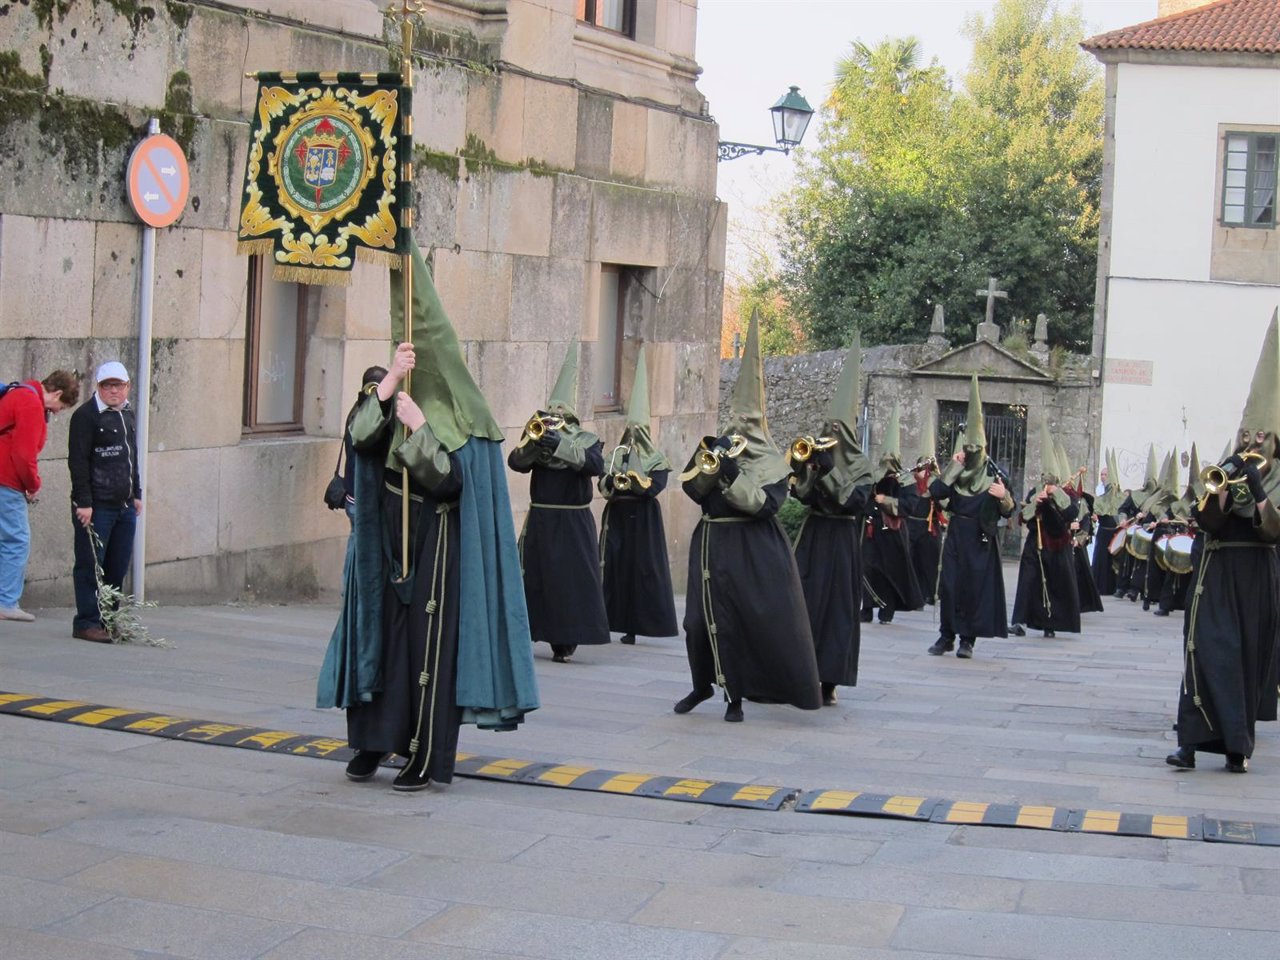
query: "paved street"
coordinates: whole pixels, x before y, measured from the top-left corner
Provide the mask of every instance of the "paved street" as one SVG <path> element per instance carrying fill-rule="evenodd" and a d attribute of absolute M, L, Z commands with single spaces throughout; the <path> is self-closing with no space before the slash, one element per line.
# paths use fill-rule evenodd
<path fill-rule="evenodd" d="M 0 715 L 0 955 L 6 960 L 155 958 L 308 960 L 525 957 L 936 960 L 949 956 L 1059 960 L 1280 957 L 1280 848 L 748 810 L 466 779 L 420 794 L 393 794 L 387 772 L 370 784 L 349 784 L 338 764 Z M 714 701 L 681 718 L 669 708 L 689 688 L 681 640 L 582 650 L 571 664 L 557 665 L 537 649 L 543 706 L 517 734 L 483 734 L 464 728 L 461 748 L 483 754 L 688 777 L 984 801 L 1280 822 L 1280 729 L 1265 724 L 1251 774 L 1229 776 L 1210 755 L 1191 773 L 1164 765 L 1179 671 L 1179 619 L 1157 619 L 1126 602 L 1109 601 L 1113 610 L 1086 616 L 1083 636 L 980 642 L 973 662 L 924 655 L 936 631 L 932 609 L 864 628 L 860 687 L 842 691 L 839 706 L 814 713 L 747 704 L 745 724 L 725 725 Z M 70 639 L 70 611 L 46 609 L 34 625 L 0 624 L 0 689 L 343 738 L 343 716 L 312 709 L 315 673 L 336 612 L 334 606 L 227 606 L 151 610 L 145 620 L 176 649 L 96 645 Z"/>

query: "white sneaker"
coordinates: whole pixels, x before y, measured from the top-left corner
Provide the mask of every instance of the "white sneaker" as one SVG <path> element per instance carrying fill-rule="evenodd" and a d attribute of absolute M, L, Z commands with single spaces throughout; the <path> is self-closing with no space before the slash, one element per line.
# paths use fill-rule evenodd
<path fill-rule="evenodd" d="M 24 622 L 31 622 L 35 620 L 35 616 L 18 607 L 0 607 L 0 620 L 4 620 Z"/>

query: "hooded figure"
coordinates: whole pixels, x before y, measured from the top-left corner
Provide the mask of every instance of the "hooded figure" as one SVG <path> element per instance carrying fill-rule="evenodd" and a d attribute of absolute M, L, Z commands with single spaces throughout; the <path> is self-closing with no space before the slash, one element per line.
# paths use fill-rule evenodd
<path fill-rule="evenodd" d="M 350 780 L 373 778 L 383 756 L 393 752 L 408 758 L 393 787 L 413 791 L 452 780 L 460 722 L 498 730 L 513 730 L 538 703 L 524 598 L 517 584 L 518 557 L 500 445 L 503 436 L 465 365 L 455 333 L 439 301 L 427 266 L 413 243 L 413 340 L 404 343 L 404 299 L 398 274 L 392 274 L 392 336 L 398 343 L 387 376 L 367 386 L 348 428 L 354 456 L 354 516 L 341 615 L 330 641 L 318 683 L 317 706 L 346 708 L 349 743 L 357 752 L 346 770 Z M 408 568 L 402 563 L 406 520 Z M 411 394 L 400 389 L 411 370 Z"/>
<path fill-rule="evenodd" d="M 824 706 L 836 703 L 836 685 L 856 686 L 860 646 L 860 614 L 863 576 L 859 542 L 860 522 L 872 485 L 871 468 L 859 445 L 856 417 L 860 402 L 860 337 L 856 332 L 826 417 L 807 460 L 792 457 L 793 495 L 808 508 L 795 545 L 795 556 L 801 579 L 815 647 Z"/>
<path fill-rule="evenodd" d="M 1145 577 L 1145 558 L 1136 556 L 1133 541 L 1139 527 L 1147 518 L 1145 506 L 1159 491 L 1161 469 L 1157 465 L 1154 444 L 1150 444 L 1143 484 L 1140 488 L 1133 490 L 1124 498 L 1117 512 L 1120 525 L 1127 529 L 1126 548 L 1117 557 L 1115 597 L 1136 601 L 1143 585 Z"/>
<path fill-rule="evenodd" d="M 1272 313 L 1237 435 L 1236 452 L 1221 465 L 1226 475 L 1239 481 L 1205 497 L 1192 513 L 1206 537 L 1196 572 L 1195 597 L 1184 623 L 1184 671 L 1176 719 L 1179 749 L 1167 758 L 1168 764 L 1185 769 L 1195 767 L 1195 751 L 1225 754 L 1228 771 L 1245 773 L 1253 751 L 1256 721 L 1277 719 L 1277 633 L 1280 628 L 1280 572 L 1275 545 L 1280 539 L 1280 467 L 1277 463 L 1277 432 L 1280 428 L 1280 333 L 1277 313 Z"/>
<path fill-rule="evenodd" d="M 520 540 L 520 553 L 533 642 L 548 642 L 555 662 L 566 662 L 579 645 L 598 645 L 610 643 L 609 623 L 604 604 L 596 526 L 591 510 L 592 479 L 604 473 L 602 443 L 595 434 L 582 428 L 576 412 L 578 344 L 575 339 L 569 346 L 545 410 L 536 411 L 508 459 L 508 465 L 517 472 L 530 474 L 530 504 Z"/>
<path fill-rule="evenodd" d="M 911 482 L 903 485 L 898 492 L 898 509 L 906 521 L 911 561 L 924 601 L 929 604 L 936 603 L 942 529 L 945 524 L 944 513 L 929 492 L 930 479 L 937 472 L 936 457 L 936 437 L 933 417 L 931 413 L 926 419 L 918 453 L 914 460 Z"/>
<path fill-rule="evenodd" d="M 604 598 L 610 629 L 623 634 L 621 643 L 634 645 L 636 636 L 676 636 L 678 631 L 664 525 L 657 496 L 666 486 L 671 466 L 664 454 L 656 448 L 650 436 L 647 370 L 644 348 L 641 344 L 622 437 L 611 454 L 598 486 L 607 501 L 602 518 L 599 554 Z"/>
<path fill-rule="evenodd" d="M 1175 447 L 1168 455 L 1163 463 L 1156 492 L 1149 497 L 1145 506 L 1147 517 L 1144 526 L 1150 539 L 1146 558 L 1141 567 L 1139 592 L 1143 599 L 1143 611 L 1149 611 L 1153 603 L 1157 603 L 1165 585 L 1166 571 L 1158 545 L 1172 533 L 1171 521 L 1175 519 L 1170 511 L 1180 496 L 1178 473 L 1178 454 Z"/>
<path fill-rule="evenodd" d="M 1044 637 L 1053 637 L 1058 630 L 1078 633 L 1080 629 L 1080 602 L 1074 564 L 1074 537 L 1071 527 L 1078 515 L 1079 504 L 1062 486 L 1063 476 L 1070 468 L 1060 461 L 1046 414 L 1041 419 L 1040 436 L 1042 465 L 1039 485 L 1029 490 L 1020 517 L 1027 530 L 1019 565 L 1019 573 L 1012 616 L 1012 632 L 1019 637 L 1025 635 L 1025 627 L 1044 630 Z"/>
<path fill-rule="evenodd" d="M 1181 496 L 1168 507 L 1164 536 L 1154 542 L 1153 548 L 1162 572 L 1162 586 L 1158 596 L 1158 605 L 1153 615 L 1164 617 L 1177 610 L 1184 610 L 1186 593 L 1191 581 L 1194 558 L 1198 558 L 1202 541 L 1191 531 L 1191 513 L 1204 491 L 1199 475 L 1201 469 L 1196 444 L 1193 442 L 1189 459 L 1189 477 Z"/>
<path fill-rule="evenodd" d="M 911 559 L 906 525 L 898 500 L 901 489 L 900 477 L 902 473 L 900 411 L 895 404 L 882 443 L 871 501 L 867 505 L 862 544 L 864 581 L 862 622 L 871 622 L 874 607 L 880 607 L 879 622 L 890 623 L 897 609 L 918 610 L 924 607 L 924 596 Z"/>
<path fill-rule="evenodd" d="M 976 637 L 1007 637 L 1008 631 L 997 522 L 1015 512 L 1015 503 L 988 455 L 977 375 L 972 376 L 963 446 L 929 488 L 934 497 L 944 502 L 949 513 L 948 534 L 944 541 L 939 590 L 940 637 L 928 650 L 935 656 L 954 649 L 957 636 L 961 642 L 955 654 L 962 659 L 972 657 Z"/>
<path fill-rule="evenodd" d="M 1089 550 L 1094 538 L 1095 527 L 1093 505 L 1096 499 L 1085 487 L 1084 478 L 1087 469 L 1082 467 L 1072 472 L 1071 461 L 1060 441 L 1055 441 L 1055 448 L 1062 476 L 1071 476 L 1070 482 L 1063 481 L 1063 488 L 1076 504 L 1076 517 L 1070 525 L 1072 540 L 1073 567 L 1076 579 L 1080 613 L 1100 612 L 1104 609 L 1100 594 L 1094 580 Z"/>
<path fill-rule="evenodd" d="M 712 683 L 720 686 L 728 703 L 724 719 L 731 722 L 742 721 L 742 699 L 790 704 L 803 709 L 819 709 L 821 696 L 812 634 L 796 564 L 786 535 L 775 516 L 788 494 L 791 470 L 769 434 L 764 401 L 764 381 L 757 316 L 753 313 L 728 418 L 719 437 L 704 437 L 680 477 L 685 493 L 702 507 L 702 516 L 691 537 L 684 625 L 693 690 L 674 707 L 682 715 L 713 695 Z"/>
<path fill-rule="evenodd" d="M 1107 450 L 1105 458 L 1107 475 L 1103 487 L 1103 493 L 1095 498 L 1093 509 L 1095 520 L 1095 539 L 1091 565 L 1094 584 L 1100 596 L 1112 596 L 1116 590 L 1116 578 L 1111 550 L 1111 544 L 1117 528 L 1116 514 L 1121 501 L 1118 472 L 1115 465 L 1112 450 Z"/>

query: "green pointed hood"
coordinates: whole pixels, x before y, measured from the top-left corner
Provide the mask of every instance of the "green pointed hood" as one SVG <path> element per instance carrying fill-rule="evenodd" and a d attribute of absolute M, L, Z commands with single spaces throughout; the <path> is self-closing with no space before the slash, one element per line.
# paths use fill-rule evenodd
<path fill-rule="evenodd" d="M 901 422 L 900 407 L 896 402 L 879 447 L 878 465 L 881 476 L 890 473 L 896 474 L 902 471 L 901 458 Z"/>
<path fill-rule="evenodd" d="M 1118 469 L 1115 462 L 1113 449 L 1106 449 L 1104 457 L 1107 473 L 1103 493 L 1094 500 L 1094 512 L 1100 516 L 1111 515 L 1115 513 L 1123 499 L 1120 487 Z"/>
<path fill-rule="evenodd" d="M 987 445 L 978 378 L 976 374 L 971 379 L 969 402 L 964 431 L 964 464 L 958 477 L 952 485 L 953 490 L 963 495 L 972 496 L 985 493 L 992 484 L 992 478 L 987 468 Z"/>
<path fill-rule="evenodd" d="M 1150 444 L 1148 454 L 1146 470 L 1143 483 L 1141 487 L 1132 491 L 1132 499 L 1135 506 L 1140 510 L 1144 510 L 1147 502 L 1158 489 L 1160 470 L 1157 464 L 1156 455 L 1153 444 Z"/>
<path fill-rule="evenodd" d="M 847 354 L 835 392 L 828 406 L 827 418 L 820 435 L 836 438 L 839 442 L 831 451 L 833 458 L 833 472 L 849 484 L 868 482 L 872 469 L 862 449 L 857 425 L 861 402 L 861 346 L 860 331 L 855 328 L 853 340 Z"/>
<path fill-rule="evenodd" d="M 410 378 L 410 394 L 421 408 L 432 431 L 447 451 L 456 451 L 472 436 L 502 441 L 503 435 L 492 415 L 485 399 L 467 369 L 456 334 L 437 294 L 430 271 L 414 239 L 410 236 L 413 289 L 412 340 L 416 353 L 416 365 Z M 403 286 L 399 269 L 391 272 L 391 332 L 393 345 L 405 341 Z"/>
<path fill-rule="evenodd" d="M 1280 307 L 1272 315 L 1267 328 L 1240 423 L 1240 431 L 1248 433 L 1252 443 L 1252 435 L 1261 430 L 1274 434 L 1280 431 L 1280 329 Z"/>
<path fill-rule="evenodd" d="M 748 444 L 737 459 L 740 471 L 760 486 L 770 485 L 790 475 L 790 468 L 771 437 L 768 426 L 765 401 L 763 362 L 759 344 L 759 326 L 758 311 L 753 309 L 739 372 L 731 397 L 729 416 L 721 431 L 725 435 L 739 435 L 746 438 Z"/>
<path fill-rule="evenodd" d="M 576 338 L 569 344 L 556 381 L 546 405 L 546 412 L 577 421 L 576 404 L 578 369 L 578 342 Z"/>
<path fill-rule="evenodd" d="M 1190 494 L 1189 500 L 1197 500 L 1206 493 L 1201 476 L 1202 466 L 1198 455 L 1197 446 L 1194 441 L 1191 448 L 1187 489 Z"/>
<path fill-rule="evenodd" d="M 921 437 L 916 450 L 914 465 L 918 466 L 929 458 L 937 458 L 935 414 L 931 411 L 925 417 Z"/>
<path fill-rule="evenodd" d="M 1038 487 L 1047 484 L 1058 484 L 1062 481 L 1061 468 L 1058 462 L 1054 441 L 1047 413 L 1041 415 L 1040 432 L 1040 457 L 1041 465 L 1039 482 L 1034 485 Z"/>
<path fill-rule="evenodd" d="M 1059 483 L 1065 486 L 1072 483 L 1075 479 L 1075 471 L 1072 465 L 1072 461 L 1060 440 L 1054 439 L 1055 456 L 1059 469 Z"/>
<path fill-rule="evenodd" d="M 646 476 L 658 471 L 672 469 L 669 460 L 654 444 L 650 432 L 649 394 L 645 346 L 641 344 L 626 413 L 626 424 L 619 446 L 627 449 L 614 451 L 622 459 L 614 465 L 617 470 L 636 470 Z"/>

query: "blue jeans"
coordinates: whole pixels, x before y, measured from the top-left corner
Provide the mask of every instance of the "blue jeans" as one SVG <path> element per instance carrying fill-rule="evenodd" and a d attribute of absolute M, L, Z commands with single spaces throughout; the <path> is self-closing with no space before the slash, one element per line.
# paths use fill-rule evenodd
<path fill-rule="evenodd" d="M 103 569 L 103 583 L 120 589 L 131 563 L 137 516 L 133 504 L 106 506 L 95 504 L 91 524 L 102 545 L 97 558 Z M 102 626 L 97 597 L 97 586 L 94 569 L 94 553 L 88 532 L 73 516 L 75 565 L 73 577 L 77 610 L 74 622 L 74 629 Z"/>
<path fill-rule="evenodd" d="M 30 530 L 27 501 L 23 492 L 9 487 L 0 486 L 0 607 L 12 608 L 17 606 L 23 592 L 25 569 L 30 550 Z"/>

